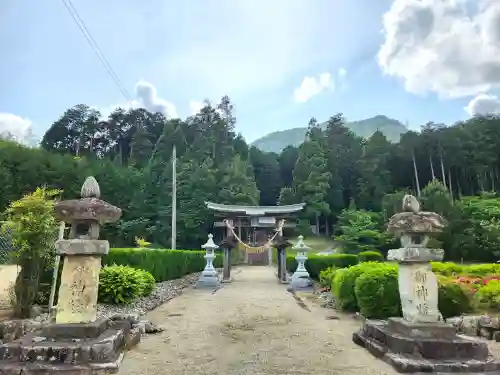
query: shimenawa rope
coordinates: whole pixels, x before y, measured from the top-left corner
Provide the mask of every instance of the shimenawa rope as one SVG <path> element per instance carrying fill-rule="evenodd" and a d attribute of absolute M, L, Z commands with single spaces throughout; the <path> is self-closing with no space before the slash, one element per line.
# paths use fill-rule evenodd
<path fill-rule="evenodd" d="M 263 245 L 258 247 L 254 247 L 247 244 L 242 241 L 236 233 L 235 234 L 234 227 L 227 221 L 229 220 L 224 220 L 224 222 L 229 230 L 230 230 L 232 235 L 236 238 L 237 241 L 241 244 L 247 249 L 253 251 L 246 251 L 249 253 L 261 253 L 265 251 L 269 248 L 276 237 L 281 231 L 284 225 L 285 220 L 280 220 L 279 227 L 275 230 L 275 234 L 268 240 L 266 244 Z"/>

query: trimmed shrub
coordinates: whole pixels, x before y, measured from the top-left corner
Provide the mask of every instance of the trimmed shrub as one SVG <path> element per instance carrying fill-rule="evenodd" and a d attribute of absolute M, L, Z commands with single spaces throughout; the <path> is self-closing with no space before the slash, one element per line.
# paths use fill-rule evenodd
<path fill-rule="evenodd" d="M 490 280 L 487 284 L 479 288 L 477 292 L 475 293 L 473 298 L 473 302 L 476 308 L 483 311 L 491 311 L 498 312 L 500 309 L 500 280 Z"/>
<path fill-rule="evenodd" d="M 334 279 L 334 289 L 338 304 L 341 309 L 347 311 L 357 311 L 359 310 L 355 293 L 355 284 L 358 277 L 367 272 L 375 268 L 386 267 L 396 269 L 396 266 L 390 264 L 386 264 L 378 262 L 365 262 L 348 268 L 346 271 L 341 273 L 337 272 Z"/>
<path fill-rule="evenodd" d="M 344 281 L 345 275 L 348 271 L 349 272 L 348 268 L 341 268 L 336 271 L 334 276 L 332 280 L 331 288 L 331 292 L 337 299 L 340 294 L 340 286 L 343 279 Z M 340 308 L 340 303 L 338 305 Z"/>
<path fill-rule="evenodd" d="M 155 249 L 145 248 L 113 248 L 103 259 L 103 264 L 108 265 L 126 265 L 147 271 L 152 275 L 157 282 L 165 281 L 179 278 L 187 274 L 201 271 L 204 269 L 206 262 L 204 258 L 205 251 Z M 222 255 L 218 253 L 214 261 L 214 267 L 219 268 L 222 264 Z"/>
<path fill-rule="evenodd" d="M 384 256 L 380 253 L 377 251 L 363 251 L 358 254 L 358 258 L 360 263 L 363 262 L 369 262 L 371 261 L 376 262 L 383 262 L 384 260 Z"/>
<path fill-rule="evenodd" d="M 142 295 L 144 288 L 144 271 L 127 266 L 121 265 L 113 265 L 111 266 L 107 266 L 101 269 L 98 293 L 98 300 L 101 302 L 111 304 L 128 304 Z"/>
<path fill-rule="evenodd" d="M 431 262 L 433 272 L 437 274 L 443 275 L 446 276 L 451 276 L 454 274 L 462 274 L 464 271 L 464 266 L 462 266 L 452 262 Z"/>
<path fill-rule="evenodd" d="M 401 309 L 400 298 L 398 288 L 398 272 L 396 268 L 387 264 L 386 266 L 373 268 L 368 270 L 357 278 L 355 282 L 355 295 L 359 311 L 365 318 L 380 319 L 384 319 L 390 317 L 401 316 Z"/>
<path fill-rule="evenodd" d="M 321 271 L 319 277 L 320 285 L 323 287 L 331 288 L 332 282 L 336 272 L 339 269 L 336 267 L 330 267 L 326 269 Z"/>
<path fill-rule="evenodd" d="M 353 254 L 340 254 L 324 255 L 309 254 L 305 265 L 311 277 L 312 278 L 318 280 L 320 275 L 321 271 L 333 266 L 339 268 L 343 268 L 358 264 L 358 259 L 357 255 Z M 294 272 L 297 267 L 297 263 L 295 259 L 295 255 L 287 255 L 287 270 L 290 272 Z"/>
<path fill-rule="evenodd" d="M 438 277 L 439 282 L 438 297 L 438 308 L 444 319 L 451 317 L 460 315 L 471 311 L 471 305 L 470 294 L 466 287 L 456 283 L 451 278 L 451 280 L 444 277 Z"/>
<path fill-rule="evenodd" d="M 136 269 L 140 277 L 141 285 L 141 296 L 145 296 L 143 297 L 149 296 L 152 292 L 156 284 L 154 277 L 148 272 L 144 270 L 140 269 Z"/>
<path fill-rule="evenodd" d="M 476 264 L 465 266 L 463 271 L 468 275 L 475 276 L 485 276 L 499 274 L 500 272 L 500 264 L 496 264 L 492 263 L 493 264 Z"/>

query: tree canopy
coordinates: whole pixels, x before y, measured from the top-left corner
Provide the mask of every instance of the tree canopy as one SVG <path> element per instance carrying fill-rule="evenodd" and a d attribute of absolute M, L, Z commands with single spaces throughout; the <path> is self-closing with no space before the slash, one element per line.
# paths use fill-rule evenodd
<path fill-rule="evenodd" d="M 457 217 L 457 225 L 483 228 L 474 243 L 485 244 L 499 225 L 496 220 L 496 194 L 500 188 L 500 116 L 480 116 L 448 126 L 431 123 L 424 124 L 419 132 L 410 131 L 402 135 L 399 142 L 391 142 L 379 131 L 367 139 L 361 138 L 348 129 L 342 114 L 334 114 L 327 122 L 326 128 L 318 126 L 316 119 L 311 119 L 304 142 L 298 147 L 287 147 L 279 154 L 264 152 L 246 143 L 237 131 L 232 101 L 226 96 L 216 105 L 208 103 L 195 115 L 184 119 L 168 119 L 160 113 L 151 113 L 144 109 L 116 109 L 106 117 L 88 105 L 80 104 L 67 110 L 46 130 L 39 148 L 22 146 L 9 139 L 0 140 L 0 208 L 2 212 L 12 202 L 42 186 L 63 190 L 63 198 L 75 198 L 86 175 L 94 175 L 100 184 L 103 198 L 123 209 L 123 216 L 117 225 L 105 229 L 106 236 L 114 246 L 133 246 L 136 238 L 143 238 L 154 246 L 168 247 L 170 242 L 172 178 L 172 148 L 177 149 L 178 219 L 178 245 L 187 248 L 198 248 L 213 222 L 212 213 L 205 208 L 204 201 L 209 200 L 227 204 L 264 205 L 306 203 L 306 208 L 299 218 L 316 225 L 318 231 L 325 234 L 338 233 L 345 224 L 339 223 L 339 219 L 351 205 L 362 211 L 356 218 L 346 220 L 362 227 L 364 212 L 380 212 L 385 218 L 397 209 L 399 197 L 407 191 L 421 197 L 423 205 L 430 205 Z M 485 198 L 485 192 L 493 192 L 493 197 Z M 479 217 L 471 222 L 470 214 Z M 492 214 L 485 220 L 485 212 Z"/>

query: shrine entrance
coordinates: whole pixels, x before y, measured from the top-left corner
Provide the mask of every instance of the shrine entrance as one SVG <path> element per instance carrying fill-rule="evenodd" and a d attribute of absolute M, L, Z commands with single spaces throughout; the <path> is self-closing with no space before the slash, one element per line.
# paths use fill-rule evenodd
<path fill-rule="evenodd" d="M 279 280 L 286 279 L 286 273 L 284 269 L 286 262 L 285 248 L 291 245 L 284 236 L 284 229 L 294 228 L 297 214 L 304 209 L 305 203 L 281 206 L 250 206 L 218 204 L 211 202 L 205 202 L 208 209 L 214 211 L 216 219 L 214 223 L 214 238 L 224 252 L 224 264 L 223 281 L 228 281 L 230 277 L 231 262 L 236 260 L 232 253 L 238 250 L 243 256 L 242 263 L 250 265 L 273 265 L 273 251 L 277 248 L 278 272 Z"/>

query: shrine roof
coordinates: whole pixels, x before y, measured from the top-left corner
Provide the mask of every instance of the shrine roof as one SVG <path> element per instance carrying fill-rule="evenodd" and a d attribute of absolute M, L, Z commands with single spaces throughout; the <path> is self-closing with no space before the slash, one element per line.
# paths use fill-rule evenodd
<path fill-rule="evenodd" d="M 294 205 L 272 206 L 255 206 L 235 205 L 231 205 L 221 204 L 210 202 L 205 202 L 207 208 L 220 213 L 234 214 L 248 216 L 282 215 L 300 212 L 304 207 L 306 203 L 292 204 Z"/>

